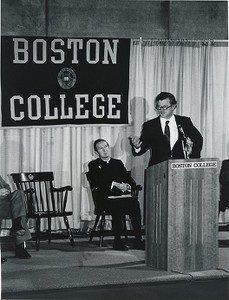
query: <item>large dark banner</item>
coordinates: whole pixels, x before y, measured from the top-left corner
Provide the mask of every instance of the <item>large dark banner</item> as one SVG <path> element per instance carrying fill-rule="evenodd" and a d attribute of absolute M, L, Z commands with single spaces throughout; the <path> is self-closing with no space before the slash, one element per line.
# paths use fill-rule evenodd
<path fill-rule="evenodd" d="M 1 106 L 3 127 L 34 126 L 46 126 L 70 124 L 128 124 L 128 100 L 130 39 L 94 38 L 67 38 L 21 37 L 3 36 L 1 43 L 1 85 L 2 99 Z"/>

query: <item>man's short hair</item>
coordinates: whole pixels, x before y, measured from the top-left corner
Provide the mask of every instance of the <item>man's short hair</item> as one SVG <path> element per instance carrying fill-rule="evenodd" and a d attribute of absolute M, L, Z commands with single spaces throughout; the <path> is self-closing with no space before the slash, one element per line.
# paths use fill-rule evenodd
<path fill-rule="evenodd" d="M 94 151 L 98 152 L 97 151 L 97 147 L 96 149 L 98 143 L 103 142 L 107 143 L 108 147 L 109 145 L 109 143 L 104 139 L 98 139 L 94 141 Z"/>
<path fill-rule="evenodd" d="M 157 105 L 158 101 L 163 100 L 169 98 L 171 106 L 172 105 L 176 105 L 177 103 L 177 102 L 174 95 L 168 92 L 162 92 L 156 96 L 155 102 Z"/>

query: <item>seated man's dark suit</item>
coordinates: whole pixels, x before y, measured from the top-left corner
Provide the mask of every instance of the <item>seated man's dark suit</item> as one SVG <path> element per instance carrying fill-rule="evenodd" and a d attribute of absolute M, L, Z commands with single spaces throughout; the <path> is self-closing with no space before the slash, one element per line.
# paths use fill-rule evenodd
<path fill-rule="evenodd" d="M 144 123 L 142 129 L 140 139 L 142 142 L 141 146 L 141 150 L 137 153 L 133 148 L 133 155 L 138 156 L 143 154 L 150 149 L 151 155 L 149 163 L 149 166 L 156 164 L 169 159 L 184 159 L 184 154 L 182 146 L 182 139 L 183 135 L 179 128 L 182 128 L 186 136 L 192 140 L 193 144 L 192 152 L 188 158 L 200 158 L 200 153 L 202 148 L 203 142 L 202 136 L 195 126 L 194 126 L 189 117 L 174 115 L 178 130 L 178 139 L 172 149 L 170 149 L 169 145 L 162 131 L 160 120 L 160 117 L 155 118 Z"/>
<path fill-rule="evenodd" d="M 99 159 L 94 160 L 89 163 L 89 171 L 91 180 L 90 184 L 92 188 L 96 189 L 96 195 L 98 202 L 97 210 L 105 210 L 112 215 L 112 226 L 115 238 L 119 238 L 123 230 L 122 223 L 123 215 L 129 214 L 132 224 L 136 238 L 137 239 L 141 240 L 141 216 L 139 203 L 137 199 L 129 197 L 116 199 L 109 199 L 108 196 L 118 196 L 123 195 L 122 191 L 115 187 L 111 188 L 113 182 L 123 183 L 121 182 L 129 183 L 131 187 L 135 187 L 136 183 L 124 166 L 121 160 L 111 158 L 108 162 L 104 162 L 101 158 L 97 158 Z"/>
<path fill-rule="evenodd" d="M 223 160 L 220 172 L 219 180 L 220 182 L 220 197 L 219 210 L 223 212 L 225 211 L 228 206 L 229 208 L 229 159 L 225 160 Z"/>

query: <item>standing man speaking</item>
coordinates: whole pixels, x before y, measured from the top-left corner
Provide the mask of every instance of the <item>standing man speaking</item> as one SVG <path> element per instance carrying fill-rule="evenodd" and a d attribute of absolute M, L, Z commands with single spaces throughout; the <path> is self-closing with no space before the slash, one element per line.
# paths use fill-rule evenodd
<path fill-rule="evenodd" d="M 200 154 L 203 144 L 203 137 L 194 125 L 189 117 L 175 115 L 174 111 L 177 105 L 177 102 L 173 94 L 166 92 L 162 92 L 155 98 L 155 108 L 158 112 L 159 116 L 144 123 L 142 128 L 141 137 L 130 137 L 130 143 L 132 147 L 133 156 L 139 156 L 150 150 L 151 152 L 151 156 L 149 162 L 149 166 L 156 164 L 169 159 L 177 159 L 200 158 Z"/>

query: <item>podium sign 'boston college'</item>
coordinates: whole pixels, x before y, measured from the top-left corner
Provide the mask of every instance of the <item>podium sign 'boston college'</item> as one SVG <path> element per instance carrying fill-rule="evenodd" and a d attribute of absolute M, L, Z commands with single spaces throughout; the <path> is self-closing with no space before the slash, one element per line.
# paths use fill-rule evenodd
<path fill-rule="evenodd" d="M 1 68 L 2 108 L 2 127 L 35 126 L 46 126 L 70 124 L 128 124 L 129 61 L 130 39 L 92 38 L 48 38 L 16 37 L 2 36 Z"/>

